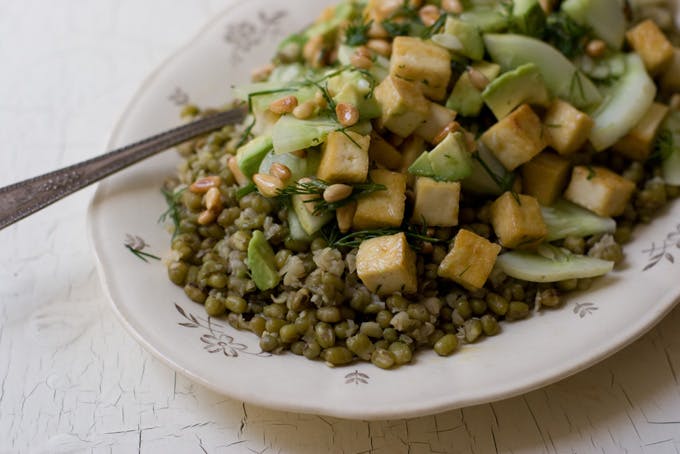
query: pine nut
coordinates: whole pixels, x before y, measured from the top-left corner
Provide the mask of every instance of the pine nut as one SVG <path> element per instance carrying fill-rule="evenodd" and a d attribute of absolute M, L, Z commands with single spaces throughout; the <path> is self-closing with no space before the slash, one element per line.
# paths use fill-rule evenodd
<path fill-rule="evenodd" d="M 443 10 L 447 12 L 447 13 L 460 14 L 462 13 L 464 9 L 462 3 L 458 0 L 442 0 L 441 5 Z"/>
<path fill-rule="evenodd" d="M 318 90 L 315 94 L 314 99 L 314 103 L 321 109 L 325 109 L 327 106 L 327 101 L 323 94 L 319 91 Z"/>
<path fill-rule="evenodd" d="M 217 215 L 218 214 L 211 210 L 204 210 L 204 211 L 200 213 L 197 219 L 198 224 L 202 225 L 206 225 L 211 223 L 216 219 Z"/>
<path fill-rule="evenodd" d="M 387 40 L 381 39 L 369 39 L 366 44 L 367 47 L 378 54 L 388 58 L 390 57 L 392 52 L 392 48 L 391 44 Z"/>
<path fill-rule="evenodd" d="M 361 69 L 369 69 L 373 66 L 373 61 L 368 57 L 357 55 L 355 52 L 350 58 L 350 64 L 355 67 Z"/>
<path fill-rule="evenodd" d="M 598 58 L 603 56 L 606 51 L 607 47 L 606 43 L 603 40 L 595 39 L 588 42 L 585 50 L 587 55 L 594 58 Z"/>
<path fill-rule="evenodd" d="M 335 110 L 338 120 L 341 125 L 346 127 L 351 126 L 357 123 L 359 119 L 359 112 L 357 108 L 353 105 L 349 103 L 338 103 Z"/>
<path fill-rule="evenodd" d="M 300 104 L 293 109 L 292 113 L 296 118 L 301 119 L 307 119 L 311 117 L 315 114 L 317 104 L 310 100 L 309 100 Z"/>
<path fill-rule="evenodd" d="M 380 23 L 376 21 L 372 21 L 367 34 L 368 37 L 378 39 L 389 38 L 390 35 Z"/>
<path fill-rule="evenodd" d="M 211 211 L 218 213 L 222 210 L 222 203 L 220 191 L 217 187 L 211 187 L 207 192 L 204 197 L 206 208 Z"/>
<path fill-rule="evenodd" d="M 218 187 L 221 183 L 221 178 L 218 176 L 207 176 L 198 179 L 189 186 L 189 190 L 194 193 L 201 194 L 207 192 L 211 188 Z"/>
<path fill-rule="evenodd" d="M 490 82 L 488 78 L 481 72 L 471 67 L 467 71 L 471 83 L 479 92 L 483 91 Z"/>
<path fill-rule="evenodd" d="M 245 186 L 249 182 L 247 177 L 243 173 L 239 167 L 235 156 L 231 156 L 227 162 L 228 167 L 235 179 L 240 186 Z"/>
<path fill-rule="evenodd" d="M 419 9 L 418 14 L 421 21 L 426 27 L 430 27 L 439 19 L 440 13 L 439 9 L 434 5 L 426 5 Z"/>
<path fill-rule="evenodd" d="M 423 242 L 422 246 L 421 247 L 421 252 L 428 254 L 433 252 L 434 248 L 431 242 Z"/>
<path fill-rule="evenodd" d="M 253 181 L 261 194 L 266 197 L 273 197 L 277 196 L 280 189 L 283 189 L 284 185 L 282 181 L 278 178 L 271 175 L 257 173 L 253 175 Z"/>
<path fill-rule="evenodd" d="M 311 67 L 316 68 L 320 67 L 322 63 L 323 57 L 323 35 L 316 35 L 308 40 L 305 44 L 303 48 L 303 56 L 305 60 Z"/>
<path fill-rule="evenodd" d="M 470 153 L 474 153 L 477 149 L 477 144 L 476 139 L 474 134 L 468 131 L 463 131 L 467 149 Z"/>
<path fill-rule="evenodd" d="M 336 209 L 336 218 L 340 232 L 345 233 L 351 229 L 354 215 L 356 210 L 357 205 L 356 201 L 352 201 Z"/>
<path fill-rule="evenodd" d="M 367 46 L 363 45 L 356 48 L 355 53 L 356 55 L 365 57 L 371 59 L 372 59 L 373 55 L 371 51 Z"/>
<path fill-rule="evenodd" d="M 302 201 L 306 209 L 309 213 L 313 213 L 315 209 L 315 203 L 310 201 L 320 200 L 318 194 L 301 194 L 299 196 Z M 307 177 L 299 179 L 298 184 L 304 184 L 313 181 Z"/>
<path fill-rule="evenodd" d="M 352 186 L 344 184 L 337 183 L 329 186 L 324 190 L 323 194 L 323 198 L 326 202 L 331 203 L 337 202 L 344 199 L 348 197 L 352 194 L 353 188 Z"/>
<path fill-rule="evenodd" d="M 284 183 L 291 178 L 291 172 L 290 168 L 283 164 L 276 162 L 271 165 L 269 173 L 273 176 L 277 177 Z"/>
<path fill-rule="evenodd" d="M 433 138 L 433 145 L 437 145 L 447 137 L 449 133 L 457 131 L 460 129 L 460 124 L 454 121 L 449 123 Z"/>
<path fill-rule="evenodd" d="M 254 82 L 261 82 L 267 80 L 271 74 L 274 68 L 273 64 L 269 63 L 259 68 L 256 68 L 251 74 L 251 80 Z"/>
<path fill-rule="evenodd" d="M 292 95 L 288 95 L 278 99 L 272 102 L 269 107 L 269 110 L 276 114 L 282 114 L 291 113 L 298 104 L 298 98 Z"/>
<path fill-rule="evenodd" d="M 423 0 L 409 0 L 408 3 L 409 8 L 414 9 L 420 8 L 422 6 Z"/>

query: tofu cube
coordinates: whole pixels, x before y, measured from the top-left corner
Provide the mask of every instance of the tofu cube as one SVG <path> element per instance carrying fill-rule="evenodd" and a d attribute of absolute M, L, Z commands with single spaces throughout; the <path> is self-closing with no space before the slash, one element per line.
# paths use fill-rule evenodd
<path fill-rule="evenodd" d="M 399 170 L 402 164 L 402 155 L 393 145 L 388 142 L 376 132 L 374 130 L 371 134 L 370 146 L 368 152 L 370 160 L 375 162 L 380 166 L 392 170 Z"/>
<path fill-rule="evenodd" d="M 406 137 L 419 127 L 428 116 L 430 111 L 429 102 L 423 95 L 419 87 L 414 83 L 392 76 L 388 76 L 374 89 L 374 96 L 381 108 L 382 113 L 379 121 L 380 125 L 401 137 Z"/>
<path fill-rule="evenodd" d="M 643 161 L 647 159 L 651 151 L 654 140 L 658 130 L 669 110 L 668 106 L 660 103 L 654 102 L 642 118 L 640 122 L 635 126 L 623 137 L 613 145 L 613 149 L 617 152 L 633 160 Z"/>
<path fill-rule="evenodd" d="M 499 241 L 504 247 L 518 249 L 530 249 L 541 243 L 547 235 L 547 227 L 543 219 L 538 201 L 533 197 L 528 195 L 505 192 L 491 204 L 491 223 Z"/>
<path fill-rule="evenodd" d="M 592 211 L 601 216 L 609 217 L 622 215 L 635 187 L 634 183 L 603 167 L 596 167 L 578 166 L 573 169 L 570 182 L 564 194 L 565 199 Z"/>
<path fill-rule="evenodd" d="M 482 143 L 492 152 L 505 168 L 511 171 L 530 160 L 546 147 L 540 119 L 527 104 L 523 104 L 507 116 L 496 123 L 481 136 Z"/>
<path fill-rule="evenodd" d="M 451 57 L 447 50 L 429 41 L 425 41 L 417 37 L 399 36 L 393 39 L 390 63 L 390 75 L 414 82 L 419 85 L 426 97 L 438 101 L 443 100 L 446 95 L 447 86 L 451 75 Z"/>
<path fill-rule="evenodd" d="M 416 262 L 416 254 L 409 246 L 404 232 L 392 235 L 378 237 L 365 240 L 360 244 L 356 259 L 357 275 L 369 290 L 380 295 L 389 295 L 396 292 L 409 293 L 415 293 L 417 289 Z"/>
<path fill-rule="evenodd" d="M 673 57 L 671 61 L 660 76 L 660 86 L 663 92 L 670 94 L 680 92 L 680 48 L 674 48 L 673 53 Z"/>
<path fill-rule="evenodd" d="M 591 117 L 583 112 L 577 109 L 567 102 L 560 99 L 555 99 L 547 111 L 543 121 L 546 140 L 548 145 L 557 151 L 560 155 L 568 155 L 580 149 L 587 140 L 589 136 L 594 123 Z"/>
<path fill-rule="evenodd" d="M 358 230 L 386 227 L 397 227 L 401 225 L 404 215 L 405 205 L 406 175 L 382 169 L 371 170 L 369 175 L 372 182 L 384 185 L 387 189 L 374 192 L 358 199 L 356 211 L 353 220 L 353 227 Z"/>
<path fill-rule="evenodd" d="M 653 75 L 665 69 L 666 65 L 670 63 L 673 58 L 673 47 L 667 38 L 653 20 L 647 19 L 626 32 L 626 38 L 629 44 L 640 56 L 648 72 Z"/>
<path fill-rule="evenodd" d="M 494 265 L 501 246 L 486 239 L 468 230 L 461 229 L 457 234 L 454 240 L 453 247 L 441 262 L 438 269 L 438 275 L 452 280 L 469 290 L 475 290 L 483 287 Z"/>
<path fill-rule="evenodd" d="M 552 205 L 556 199 L 560 197 L 569 179 L 571 165 L 569 161 L 552 152 L 544 151 L 525 164 L 521 167 L 522 183 L 522 192 L 527 194 L 536 198 L 539 204 L 546 206 Z"/>
<path fill-rule="evenodd" d="M 415 188 L 415 201 L 412 222 L 429 226 L 453 226 L 458 225 L 458 218 L 461 184 L 458 182 L 437 181 L 427 177 L 420 177 L 416 179 Z"/>
<path fill-rule="evenodd" d="M 440 134 L 445 127 L 454 120 L 456 116 L 456 112 L 441 105 L 436 103 L 430 102 L 429 115 L 423 122 L 414 132 L 417 135 L 421 137 L 430 143 L 433 143 L 436 136 Z"/>
<path fill-rule="evenodd" d="M 364 136 L 352 131 L 334 131 L 329 133 L 327 139 L 322 148 L 321 158 L 317 173 L 318 178 L 329 182 L 360 183 L 365 181 L 368 173 L 369 161 L 368 153 L 370 142 L 370 136 Z"/>

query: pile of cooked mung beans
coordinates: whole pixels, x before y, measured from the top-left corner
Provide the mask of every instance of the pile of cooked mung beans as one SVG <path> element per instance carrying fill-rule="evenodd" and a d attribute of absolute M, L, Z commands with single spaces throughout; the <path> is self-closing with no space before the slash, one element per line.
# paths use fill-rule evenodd
<path fill-rule="evenodd" d="M 236 329 L 253 331 L 263 351 L 277 353 L 287 351 L 336 366 L 359 360 L 369 361 L 380 368 L 388 369 L 412 362 L 417 349 L 432 349 L 441 356 L 449 356 L 466 344 L 477 342 L 500 333 L 504 324 L 527 318 L 535 311 L 560 307 L 569 292 L 589 289 L 592 278 L 572 279 L 551 283 L 532 283 L 512 278 L 494 268 L 482 289 L 467 290 L 450 280 L 438 276 L 438 267 L 452 246 L 452 240 L 459 230 L 465 229 L 493 242 L 499 242 L 490 221 L 492 199 L 466 192 L 461 193 L 458 223 L 455 227 L 426 227 L 421 235 L 434 241 L 420 240 L 416 246 L 417 291 L 410 294 L 395 293 L 381 297 L 370 292 L 357 276 L 357 246 L 329 247 L 329 238 L 321 232 L 308 240 L 292 239 L 289 227 L 289 205 L 255 191 L 243 191 L 229 165 L 241 141 L 245 125 L 226 127 L 180 146 L 178 150 L 183 159 L 176 177 L 168 181 L 164 189 L 176 216 L 167 268 L 169 279 L 182 288 L 189 299 L 204 306 L 209 317 L 223 317 Z M 635 190 L 623 214 L 616 217 L 616 232 L 583 237 L 567 237 L 554 243 L 574 253 L 620 263 L 624 258 L 622 246 L 632 239 L 635 224 L 649 221 L 668 201 L 680 195 L 680 187 L 667 185 L 661 177 L 660 160 L 634 161 L 612 151 L 597 152 L 586 150 L 574 157 L 574 164 L 604 166 L 635 183 Z M 275 253 L 275 265 L 282 280 L 273 289 L 258 291 L 247 263 L 248 247 L 254 231 L 260 230 Z M 188 104 L 181 113 L 184 118 L 195 119 L 215 112 Z M 413 204 L 413 192 L 406 191 L 407 212 Z M 426 2 L 430 12 L 437 2 Z"/>

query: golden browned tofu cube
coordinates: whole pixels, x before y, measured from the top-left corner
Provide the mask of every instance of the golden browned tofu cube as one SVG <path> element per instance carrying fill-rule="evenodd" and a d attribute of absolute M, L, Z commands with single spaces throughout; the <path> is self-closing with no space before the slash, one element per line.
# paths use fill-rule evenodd
<path fill-rule="evenodd" d="M 629 44 L 641 57 L 648 72 L 653 75 L 663 70 L 666 65 L 670 63 L 673 57 L 673 47 L 667 38 L 653 20 L 647 19 L 626 32 L 626 38 Z"/>
<path fill-rule="evenodd" d="M 321 159 L 317 172 L 318 178 L 330 182 L 359 183 L 364 182 L 367 176 L 369 163 L 368 152 L 370 141 L 370 136 L 364 136 L 352 131 L 334 131 L 329 133 L 327 139 L 322 148 Z"/>
<path fill-rule="evenodd" d="M 501 246 L 486 239 L 468 230 L 462 229 L 457 234 L 452 248 L 440 264 L 438 270 L 438 275 L 452 280 L 470 290 L 475 290 L 483 287 L 494 265 Z"/>
<path fill-rule="evenodd" d="M 535 197 L 540 204 L 546 206 L 552 205 L 557 198 L 559 198 L 567 183 L 569 178 L 571 165 L 568 160 L 559 156 L 552 152 L 544 151 L 525 164 L 521 167 L 522 183 L 523 192 L 531 196 Z"/>
<path fill-rule="evenodd" d="M 356 211 L 353 220 L 353 227 L 358 230 L 362 230 L 383 227 L 396 227 L 401 225 L 404 216 L 405 204 L 406 176 L 403 174 L 382 169 L 376 169 L 369 172 L 370 180 L 375 183 L 384 185 L 387 189 L 374 192 L 358 199 Z"/>
<path fill-rule="evenodd" d="M 454 226 L 458 224 L 459 203 L 461 186 L 459 182 L 453 182 L 439 181 L 426 177 L 420 177 L 416 179 L 415 188 L 415 201 L 412 222 L 429 226 Z"/>
<path fill-rule="evenodd" d="M 491 224 L 502 245 L 509 248 L 526 249 L 533 248 L 542 242 L 548 234 L 547 227 L 543 219 L 538 201 L 533 197 L 528 195 L 505 192 L 491 204 Z"/>
<path fill-rule="evenodd" d="M 377 132 L 373 131 L 371 134 L 371 140 L 368 152 L 370 160 L 381 166 L 390 170 L 397 170 L 401 167 L 402 161 L 402 155 L 395 147 L 380 136 Z"/>
<path fill-rule="evenodd" d="M 560 99 L 555 99 L 549 108 L 544 118 L 544 130 L 547 144 L 562 155 L 566 155 L 575 152 L 586 142 L 588 138 L 594 123 L 591 117 L 577 109 L 567 102 Z"/>
<path fill-rule="evenodd" d="M 416 262 L 416 253 L 409 247 L 405 233 L 401 232 L 393 235 L 383 236 L 364 240 L 360 245 L 356 257 L 356 263 L 357 275 L 369 290 L 380 295 L 389 295 L 396 292 L 409 293 L 415 293 L 417 289 Z"/>
<path fill-rule="evenodd" d="M 393 39 L 390 63 L 390 75 L 398 77 L 417 83 L 426 97 L 440 102 L 445 96 L 448 83 L 451 76 L 451 58 L 447 50 L 429 41 L 425 41 L 417 37 L 399 36 Z"/>
<path fill-rule="evenodd" d="M 661 89 L 668 94 L 680 92 L 680 48 L 674 48 L 673 53 L 673 57 L 668 65 L 660 76 L 659 80 Z"/>
<path fill-rule="evenodd" d="M 456 116 L 456 112 L 441 105 L 436 103 L 430 102 L 430 109 L 428 117 L 423 122 L 414 132 L 417 135 L 421 137 L 430 143 L 433 143 L 434 139 L 448 124 L 454 120 Z"/>
<path fill-rule="evenodd" d="M 481 136 L 482 143 L 495 155 L 505 168 L 511 171 L 530 160 L 546 147 L 541 122 L 539 118 L 527 104 L 524 104 L 495 124 Z"/>
<path fill-rule="evenodd" d="M 613 145 L 613 149 L 619 153 L 631 159 L 642 161 L 647 159 L 652 149 L 653 142 L 659 128 L 666 116 L 669 109 L 667 105 L 654 102 L 642 118 L 640 122 L 635 126 L 623 137 Z"/>
<path fill-rule="evenodd" d="M 622 215 L 635 188 L 635 184 L 608 169 L 601 167 L 576 166 L 573 170 L 570 182 L 564 194 L 565 199 L 592 211 L 601 216 L 609 217 Z"/>
<path fill-rule="evenodd" d="M 419 87 L 414 83 L 392 76 L 388 76 L 374 89 L 374 95 L 381 108 L 380 124 L 392 132 L 402 137 L 407 137 L 418 127 L 422 124 L 429 114 L 430 109 L 428 100 L 424 97 Z"/>

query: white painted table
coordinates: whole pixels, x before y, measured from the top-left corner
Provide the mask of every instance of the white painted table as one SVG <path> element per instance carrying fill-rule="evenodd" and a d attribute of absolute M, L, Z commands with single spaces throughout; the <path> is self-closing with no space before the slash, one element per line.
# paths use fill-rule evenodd
<path fill-rule="evenodd" d="M 557 384 L 509 400 L 409 420 L 370 422 L 353 421 L 265 410 L 220 396 L 182 378 L 141 349 L 115 319 L 101 291 L 86 235 L 85 212 L 93 189 L 88 189 L 0 233 L 0 452 L 208 452 L 361 453 L 494 452 L 679 452 L 680 443 L 680 388 L 675 371 L 680 369 L 680 308 L 672 312 L 652 332 L 604 362 Z M 0 186 L 100 154 L 119 114 L 146 75 L 223 7 L 226 0 L 114 0 L 24 1 L 0 0 Z"/>

